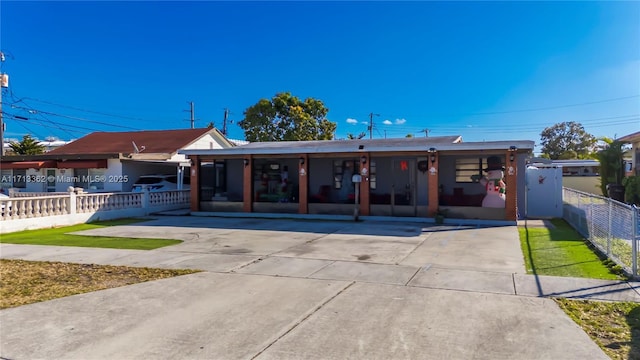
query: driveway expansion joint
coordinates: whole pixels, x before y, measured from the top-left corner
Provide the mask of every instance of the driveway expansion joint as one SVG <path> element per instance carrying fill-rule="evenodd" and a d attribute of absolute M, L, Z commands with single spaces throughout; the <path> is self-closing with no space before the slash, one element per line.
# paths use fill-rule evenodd
<path fill-rule="evenodd" d="M 239 270 L 246 267 L 259 262 L 263 260 L 269 256 L 261 256 L 249 262 L 236 267 L 229 270 L 228 272 L 232 273 L 236 273 Z"/>
<path fill-rule="evenodd" d="M 251 360 L 255 359 L 271 347 L 276 343 L 294 330 L 313 315 L 330 302 L 356 283 L 355 281 L 351 281 L 345 286 L 333 295 L 329 297 L 324 301 L 323 301 L 301 319 L 290 327 L 290 328 L 280 335 L 278 336 L 265 347 L 256 353 L 251 359 Z"/>

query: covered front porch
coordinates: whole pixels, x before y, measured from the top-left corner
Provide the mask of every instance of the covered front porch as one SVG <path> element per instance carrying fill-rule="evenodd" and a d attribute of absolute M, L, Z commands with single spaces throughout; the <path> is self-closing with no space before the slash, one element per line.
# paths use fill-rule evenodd
<path fill-rule="evenodd" d="M 192 196 L 191 207 L 192 212 L 241 212 L 250 213 L 352 215 L 371 216 L 432 218 L 438 214 L 457 219 L 517 220 L 517 201 L 524 189 L 524 179 L 518 179 L 518 167 L 524 175 L 524 156 L 518 156 L 529 151 L 527 144 L 509 145 L 514 142 L 497 144 L 479 149 L 467 144 L 446 144 L 435 142 L 439 148 L 422 146 L 411 151 L 397 151 L 378 140 L 361 141 L 326 141 L 321 143 L 335 143 L 334 150 L 345 150 L 339 145 L 351 145 L 351 151 L 320 151 L 314 142 L 295 142 L 296 147 L 286 147 L 284 143 L 268 143 L 211 151 L 187 151 L 187 156 L 192 160 L 191 179 Z M 479 182 L 490 156 L 499 158 L 505 168 L 504 181 L 508 190 L 503 209 L 482 207 L 482 200 L 487 192 Z"/>

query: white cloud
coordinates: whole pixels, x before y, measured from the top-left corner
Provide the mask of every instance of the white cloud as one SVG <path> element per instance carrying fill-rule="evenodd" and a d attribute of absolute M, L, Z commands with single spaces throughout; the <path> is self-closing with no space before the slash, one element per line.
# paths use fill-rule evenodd
<path fill-rule="evenodd" d="M 350 124 L 354 124 L 354 125 L 358 123 L 358 120 L 350 118 L 348 118 L 347 117 L 346 122 Z"/>
<path fill-rule="evenodd" d="M 366 121 L 361 121 L 361 124 L 365 125 L 369 125 L 370 124 Z"/>
<path fill-rule="evenodd" d="M 383 124 L 388 125 L 392 125 L 392 122 L 389 120 L 387 119 L 383 121 Z"/>
<path fill-rule="evenodd" d="M 395 120 L 395 124 L 400 125 L 404 124 L 406 123 L 406 119 L 402 118 L 404 119 L 397 119 Z"/>

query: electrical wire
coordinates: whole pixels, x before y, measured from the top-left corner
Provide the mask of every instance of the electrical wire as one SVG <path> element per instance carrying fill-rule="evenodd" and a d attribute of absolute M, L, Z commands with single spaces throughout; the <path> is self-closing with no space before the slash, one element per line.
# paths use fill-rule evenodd
<path fill-rule="evenodd" d="M 56 106 L 83 112 L 100 115 L 128 120 L 145 121 L 149 122 L 153 122 L 153 120 L 148 120 L 140 118 L 132 117 L 121 115 L 107 113 L 98 111 L 90 110 L 85 109 L 72 106 L 66 105 L 61 104 L 45 100 L 43 100 L 31 97 L 25 97 L 20 100 L 30 100 L 45 104 Z"/>
<path fill-rule="evenodd" d="M 29 112 L 35 111 L 35 113 L 45 114 L 47 115 L 59 117 L 80 121 L 102 125 L 114 127 L 130 130 L 142 130 L 138 128 L 127 127 L 129 126 L 116 125 L 108 123 L 97 121 L 82 118 L 71 116 L 53 113 L 32 108 L 28 108 L 12 105 L 12 107 L 16 108 L 31 111 Z"/>

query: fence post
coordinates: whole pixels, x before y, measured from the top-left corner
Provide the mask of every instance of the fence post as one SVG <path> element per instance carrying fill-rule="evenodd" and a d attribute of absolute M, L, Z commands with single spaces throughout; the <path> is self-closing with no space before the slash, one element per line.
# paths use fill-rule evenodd
<path fill-rule="evenodd" d="M 632 220 L 633 220 L 632 231 L 632 269 L 633 277 L 636 277 L 638 273 L 637 264 L 638 251 L 637 246 L 639 232 L 638 228 L 640 227 L 638 212 L 639 208 L 635 205 L 631 208 L 633 209 Z"/>
<path fill-rule="evenodd" d="M 581 211 L 578 211 L 577 215 L 578 218 L 577 229 L 579 233 L 582 233 L 582 218 Z M 581 194 L 577 194 L 577 208 L 578 210 L 582 210 L 581 205 Z"/>
<path fill-rule="evenodd" d="M 149 208 L 150 204 L 150 194 L 149 189 L 145 187 L 141 193 L 142 207 L 144 215 L 148 215 L 150 212 Z"/>
<path fill-rule="evenodd" d="M 613 205 L 612 201 L 608 201 L 609 206 L 608 213 L 608 220 L 607 241 L 607 255 L 611 257 L 611 240 L 612 242 L 611 235 L 612 229 L 613 223 L 612 225 L 613 217 Z"/>
<path fill-rule="evenodd" d="M 68 213 L 74 216 L 77 212 L 77 196 L 73 188 L 69 188 L 69 206 Z"/>
<path fill-rule="evenodd" d="M 587 215 L 586 222 L 587 222 L 586 226 L 587 226 L 588 237 L 587 237 L 590 241 L 595 242 L 596 240 L 594 232 L 594 228 L 593 203 L 593 197 L 589 197 L 589 209 Z"/>

